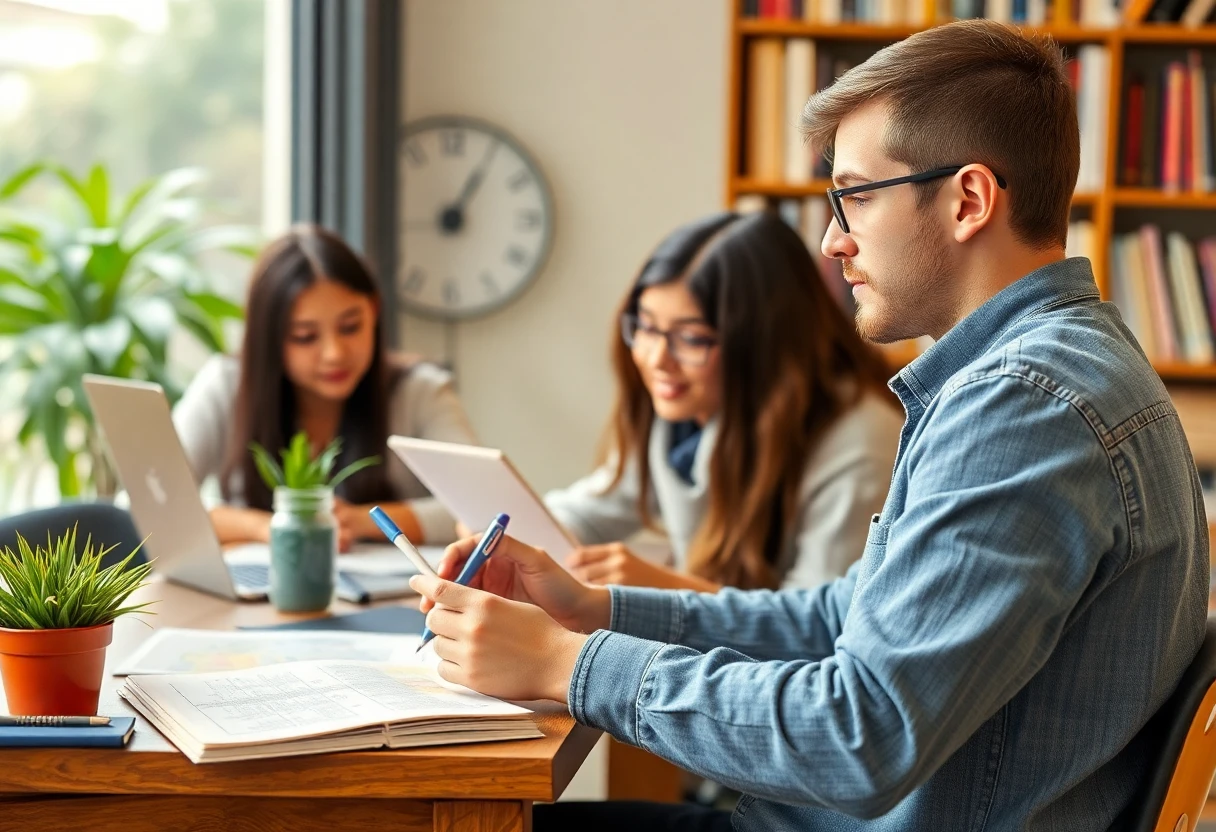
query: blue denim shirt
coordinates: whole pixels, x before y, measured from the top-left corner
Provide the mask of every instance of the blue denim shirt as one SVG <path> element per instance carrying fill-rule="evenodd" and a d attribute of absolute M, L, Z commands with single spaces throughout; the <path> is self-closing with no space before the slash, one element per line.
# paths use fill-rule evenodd
<path fill-rule="evenodd" d="M 1100 301 L 1087 259 L 1070 259 L 1038 269 L 993 297 L 891 380 L 908 413 L 887 502 L 872 522 L 863 557 L 845 577 L 813 590 L 700 593 L 614 587 L 611 630 L 593 633 L 580 655 L 568 693 L 574 718 L 745 793 L 733 818 L 739 830 L 985 830 L 1105 830 L 1113 826 L 1149 773 L 1143 755 L 1129 741 L 1171 692 L 1202 640 L 1207 603 L 1208 545 L 1200 489 L 1189 447 L 1166 391 L 1113 305 Z"/>

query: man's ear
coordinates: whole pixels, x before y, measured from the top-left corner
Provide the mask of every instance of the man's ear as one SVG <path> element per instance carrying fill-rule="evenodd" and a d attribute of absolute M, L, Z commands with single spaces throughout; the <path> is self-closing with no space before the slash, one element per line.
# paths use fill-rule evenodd
<path fill-rule="evenodd" d="M 993 173 L 985 165 L 967 165 L 955 175 L 951 184 L 953 194 L 952 207 L 954 224 L 953 235 L 956 241 L 961 243 L 970 240 L 981 230 L 993 222 L 1000 188 Z"/>

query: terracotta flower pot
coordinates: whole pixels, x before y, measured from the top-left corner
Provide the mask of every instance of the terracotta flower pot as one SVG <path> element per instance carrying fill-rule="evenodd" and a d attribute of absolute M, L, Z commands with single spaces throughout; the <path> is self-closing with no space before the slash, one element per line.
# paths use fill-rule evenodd
<path fill-rule="evenodd" d="M 86 628 L 32 630 L 0 628 L 0 670 L 9 712 L 16 715 L 96 715 L 104 667 L 105 649 L 112 642 L 113 622 Z"/>

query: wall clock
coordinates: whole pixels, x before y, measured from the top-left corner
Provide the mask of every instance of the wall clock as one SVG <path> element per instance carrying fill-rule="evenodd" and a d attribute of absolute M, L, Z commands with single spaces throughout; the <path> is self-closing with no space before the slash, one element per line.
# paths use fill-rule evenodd
<path fill-rule="evenodd" d="M 403 129 L 399 147 L 401 260 L 396 282 L 397 296 L 405 310 L 427 317 L 448 320 L 464 319 L 491 313 L 518 297 L 539 274 L 552 247 L 553 209 L 549 186 L 532 156 L 504 130 L 474 118 L 442 115 L 410 123 Z"/>

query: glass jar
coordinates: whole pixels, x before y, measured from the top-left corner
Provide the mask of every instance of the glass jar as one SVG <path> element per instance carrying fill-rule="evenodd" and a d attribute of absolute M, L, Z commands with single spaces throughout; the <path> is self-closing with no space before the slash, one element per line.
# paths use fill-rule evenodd
<path fill-rule="evenodd" d="M 270 539 L 269 596 L 275 607 L 283 612 L 312 612 L 326 610 L 334 599 L 337 575 L 337 540 L 336 525 L 333 515 L 333 492 L 330 488 L 298 489 L 279 487 L 274 490 L 273 505 L 274 511 L 270 523 Z"/>

